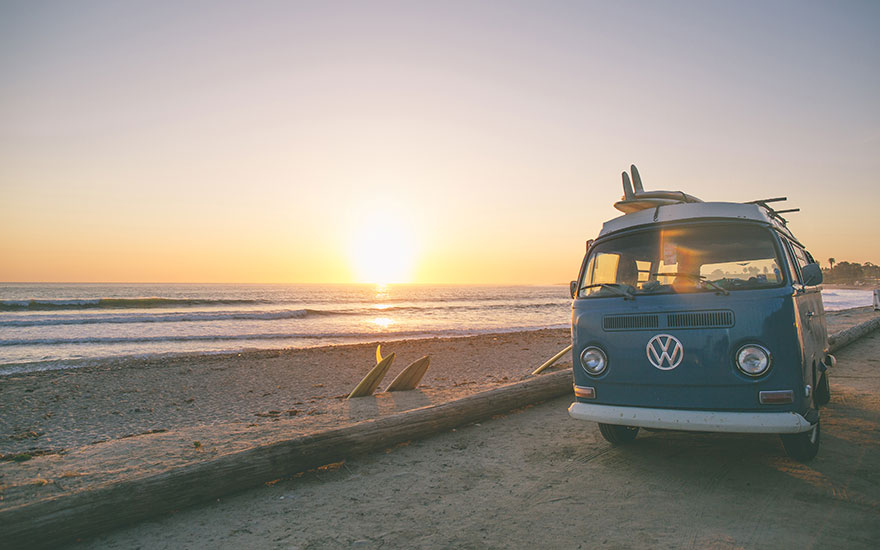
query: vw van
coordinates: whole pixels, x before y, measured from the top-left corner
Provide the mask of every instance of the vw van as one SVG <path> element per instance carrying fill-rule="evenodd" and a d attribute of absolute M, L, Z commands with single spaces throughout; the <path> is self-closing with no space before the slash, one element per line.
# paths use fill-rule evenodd
<path fill-rule="evenodd" d="M 575 401 L 568 410 L 573 418 L 597 422 L 602 436 L 614 445 L 633 441 L 641 428 L 685 431 L 780 434 L 786 453 L 799 461 L 814 458 L 820 443 L 820 407 L 831 399 L 827 373 L 836 360 L 828 352 L 826 323 L 821 295 L 822 271 L 801 242 L 789 230 L 785 218 L 771 204 L 785 199 L 766 199 L 747 203 L 705 202 L 679 191 L 644 191 L 636 166 L 632 167 L 634 187 L 624 171 L 624 198 L 614 206 L 626 213 L 605 223 L 596 239 L 589 241 L 577 281 L 572 281 L 572 355 Z"/>

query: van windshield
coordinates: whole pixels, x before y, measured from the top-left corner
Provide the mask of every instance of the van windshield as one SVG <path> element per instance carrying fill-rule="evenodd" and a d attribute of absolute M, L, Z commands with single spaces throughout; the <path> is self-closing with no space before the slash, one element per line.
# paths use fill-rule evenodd
<path fill-rule="evenodd" d="M 579 286 L 578 297 L 604 297 L 630 295 L 736 291 L 781 286 L 784 281 L 773 236 L 768 228 L 744 224 L 726 224 L 722 223 L 659 228 L 630 234 L 600 242 L 592 248 L 584 274 Z"/>

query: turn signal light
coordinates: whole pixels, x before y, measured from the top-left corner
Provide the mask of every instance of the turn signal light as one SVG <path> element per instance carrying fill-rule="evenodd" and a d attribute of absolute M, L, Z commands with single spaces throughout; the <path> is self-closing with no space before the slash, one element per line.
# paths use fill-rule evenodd
<path fill-rule="evenodd" d="M 788 404 L 793 403 L 794 392 L 791 390 L 778 390 L 776 391 L 763 391 L 759 392 L 759 400 L 761 404 Z"/>
<path fill-rule="evenodd" d="M 594 399 L 596 396 L 595 387 L 585 387 L 574 385 L 574 392 L 576 397 L 591 399 Z"/>

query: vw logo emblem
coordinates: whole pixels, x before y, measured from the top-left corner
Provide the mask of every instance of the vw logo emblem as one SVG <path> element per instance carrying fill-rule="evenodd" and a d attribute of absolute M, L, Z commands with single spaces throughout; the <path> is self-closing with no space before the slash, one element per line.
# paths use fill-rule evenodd
<path fill-rule="evenodd" d="M 662 370 L 671 370 L 677 367 L 682 361 L 684 354 L 683 346 L 679 340 L 672 335 L 662 334 L 658 334 L 651 338 L 646 347 L 646 351 L 649 362 L 655 367 Z"/>

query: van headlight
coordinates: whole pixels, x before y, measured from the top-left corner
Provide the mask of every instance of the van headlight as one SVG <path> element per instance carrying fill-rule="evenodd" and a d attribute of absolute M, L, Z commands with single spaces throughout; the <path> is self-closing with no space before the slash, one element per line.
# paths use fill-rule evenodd
<path fill-rule="evenodd" d="M 584 348 L 580 356 L 580 361 L 582 366 L 587 373 L 594 376 L 600 375 L 607 367 L 607 357 L 603 350 L 594 346 Z"/>
<path fill-rule="evenodd" d="M 771 359 L 769 351 L 760 345 L 750 344 L 740 348 L 736 355 L 736 360 L 737 366 L 745 375 L 756 377 L 764 374 L 769 368 L 771 363 Z"/>

